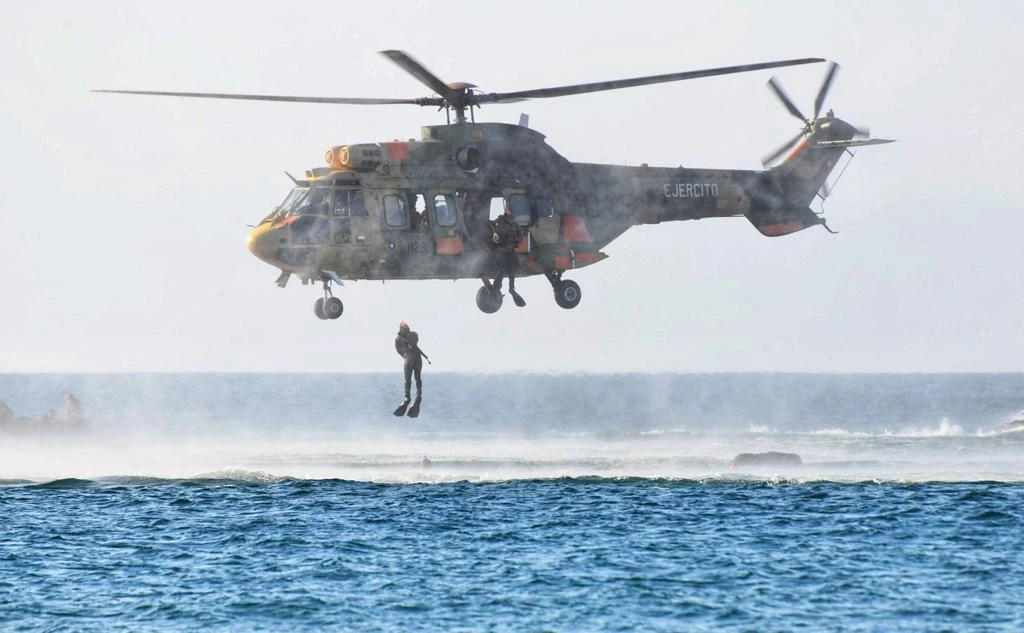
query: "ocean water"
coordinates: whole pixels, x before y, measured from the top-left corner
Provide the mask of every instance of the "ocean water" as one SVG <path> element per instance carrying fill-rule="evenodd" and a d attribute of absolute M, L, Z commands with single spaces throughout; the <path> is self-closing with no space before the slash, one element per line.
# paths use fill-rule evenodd
<path fill-rule="evenodd" d="M 40 416 L 74 392 L 90 421 L 83 432 L 0 430 L 0 630 L 158 631 L 612 631 L 1024 631 L 1024 434 L 1009 424 L 1024 412 L 1024 374 L 900 375 L 713 374 L 699 375 L 440 375 L 426 371 L 422 414 L 418 419 L 390 415 L 401 396 L 401 374 L 320 375 L 282 374 L 0 375 L 0 399 L 21 416 Z M 795 452 L 803 463 L 731 467 L 737 453 Z"/>

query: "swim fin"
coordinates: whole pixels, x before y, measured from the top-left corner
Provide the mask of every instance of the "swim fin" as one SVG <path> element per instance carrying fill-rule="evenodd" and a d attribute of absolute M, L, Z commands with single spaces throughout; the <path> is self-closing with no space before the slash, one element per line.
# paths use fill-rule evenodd
<path fill-rule="evenodd" d="M 393 414 L 400 417 L 405 415 L 410 402 L 410 399 L 406 399 L 394 410 Z"/>
<path fill-rule="evenodd" d="M 419 415 L 421 399 L 417 397 L 412 406 L 408 410 L 406 414 L 409 417 L 415 418 Z"/>

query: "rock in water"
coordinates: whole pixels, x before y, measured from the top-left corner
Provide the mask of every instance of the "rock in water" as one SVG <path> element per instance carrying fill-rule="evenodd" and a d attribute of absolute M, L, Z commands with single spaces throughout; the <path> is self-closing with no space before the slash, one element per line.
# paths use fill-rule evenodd
<path fill-rule="evenodd" d="M 737 455 L 730 464 L 730 469 L 734 470 L 745 467 L 751 467 L 755 468 L 764 467 L 776 467 L 781 466 L 790 467 L 803 465 L 799 454 L 770 451 L 769 452 L 751 453 L 742 453 Z"/>

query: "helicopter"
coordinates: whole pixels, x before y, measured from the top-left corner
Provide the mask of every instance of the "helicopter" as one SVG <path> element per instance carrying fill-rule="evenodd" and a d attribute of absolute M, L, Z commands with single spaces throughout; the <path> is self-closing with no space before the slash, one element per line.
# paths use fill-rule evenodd
<path fill-rule="evenodd" d="M 303 178 L 291 176 L 293 190 L 248 233 L 247 248 L 252 254 L 281 271 L 275 283 L 283 288 L 293 274 L 305 284 L 321 282 L 323 295 L 314 301 L 314 314 L 321 319 L 338 319 L 345 308 L 330 286 L 356 280 L 481 279 L 475 305 L 485 313 L 495 313 L 503 306 L 503 278 L 517 306 L 526 305 L 514 287 L 514 278 L 544 275 L 552 287 L 555 303 L 566 310 L 577 307 L 583 296 L 579 285 L 565 274 L 608 258 L 601 249 L 634 225 L 719 217 L 746 217 L 763 236 L 777 237 L 820 225 L 829 230 L 824 218 L 809 207 L 817 196 L 823 200 L 831 193 L 827 179 L 850 148 L 889 142 L 821 110 L 839 65 L 830 63 L 814 102 L 813 117 L 803 115 L 773 76 L 767 85 L 801 125 L 798 134 L 763 159 L 764 171 L 614 165 L 571 162 L 546 143 L 544 135 L 528 126 L 528 116 L 522 115 L 518 124 L 476 122 L 474 111 L 483 105 L 549 98 L 821 62 L 822 58 L 804 58 L 501 93 L 487 93 L 466 82 L 446 83 L 406 52 L 389 49 L 380 53 L 432 90 L 433 96 L 410 99 L 323 97 L 98 89 L 94 92 L 177 97 L 363 105 L 411 105 L 435 107 L 446 112 L 446 124 L 423 126 L 420 140 L 344 144 L 325 150 L 325 165 L 306 170 Z M 521 228 L 514 243 L 497 248 L 496 221 L 503 215 Z"/>

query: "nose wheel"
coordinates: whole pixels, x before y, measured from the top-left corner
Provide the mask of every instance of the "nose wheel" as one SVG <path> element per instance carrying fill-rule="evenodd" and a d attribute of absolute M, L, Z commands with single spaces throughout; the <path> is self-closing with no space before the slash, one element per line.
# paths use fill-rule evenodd
<path fill-rule="evenodd" d="M 333 296 L 328 279 L 323 281 L 324 297 L 317 299 L 314 304 L 314 312 L 317 317 L 322 320 L 331 320 L 339 318 L 343 313 L 344 308 L 341 300 Z"/>

